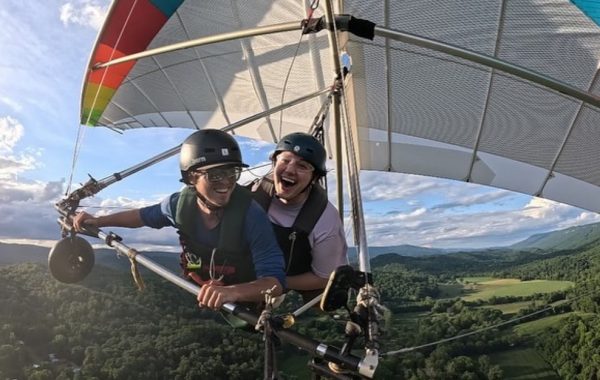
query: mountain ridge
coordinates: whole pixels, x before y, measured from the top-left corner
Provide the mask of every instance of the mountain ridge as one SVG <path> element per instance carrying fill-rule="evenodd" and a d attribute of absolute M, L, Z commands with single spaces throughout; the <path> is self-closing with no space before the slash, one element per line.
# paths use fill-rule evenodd
<path fill-rule="evenodd" d="M 393 254 L 408 257 L 426 257 L 462 253 L 485 254 L 486 252 L 501 253 L 532 252 L 540 253 L 574 249 L 600 241 L 600 222 L 585 225 L 566 228 L 532 235 L 526 239 L 506 247 L 494 247 L 479 249 L 449 249 L 431 248 L 406 244 L 394 246 L 369 246 L 369 253 L 371 258 L 383 255 Z M 0 243 L 0 265 L 5 265 L 26 262 L 32 262 L 47 263 L 50 248 L 34 245 L 7 243 Z M 119 256 L 120 260 L 115 260 L 116 251 L 109 248 L 95 249 L 97 264 L 129 271 L 130 262 L 125 258 Z M 150 251 L 141 253 L 173 271 L 179 271 L 179 253 Z M 357 258 L 357 247 L 349 247 L 348 254 L 350 262 L 355 262 Z"/>

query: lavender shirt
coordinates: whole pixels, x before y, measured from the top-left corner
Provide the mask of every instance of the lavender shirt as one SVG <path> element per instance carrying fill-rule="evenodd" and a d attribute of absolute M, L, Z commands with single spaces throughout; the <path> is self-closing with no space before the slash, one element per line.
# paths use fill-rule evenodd
<path fill-rule="evenodd" d="M 309 243 L 312 249 L 312 260 L 311 267 L 314 274 L 322 278 L 328 278 L 331 272 L 335 270 L 338 266 L 348 264 L 347 251 L 347 245 L 345 237 L 345 233 L 337 210 L 329 201 L 327 206 L 311 232 L 308 236 Z M 268 212 L 269 219 L 274 223 L 283 227 L 291 227 L 299 213 L 304 203 L 290 205 L 284 204 L 278 198 L 273 197 Z"/>

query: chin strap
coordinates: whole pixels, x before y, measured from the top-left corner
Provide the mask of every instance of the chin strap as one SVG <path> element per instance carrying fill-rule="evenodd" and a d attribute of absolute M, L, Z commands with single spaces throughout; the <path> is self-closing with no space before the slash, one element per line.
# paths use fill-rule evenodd
<path fill-rule="evenodd" d="M 222 209 L 224 207 L 215 204 L 211 202 L 207 199 L 194 188 L 194 191 L 199 202 L 207 208 L 212 211 L 217 211 Z"/>

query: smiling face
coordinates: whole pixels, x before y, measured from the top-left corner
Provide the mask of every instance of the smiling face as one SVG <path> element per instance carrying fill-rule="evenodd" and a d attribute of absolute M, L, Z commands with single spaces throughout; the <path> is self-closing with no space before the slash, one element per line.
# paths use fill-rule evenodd
<path fill-rule="evenodd" d="M 274 166 L 273 175 L 275 194 L 285 203 L 299 203 L 303 201 L 307 198 L 309 192 L 305 191 L 313 181 L 314 177 L 314 167 L 299 156 L 289 151 L 285 151 L 278 154 L 273 161 Z"/>
<path fill-rule="evenodd" d="M 204 170 L 201 168 L 194 170 L 190 173 L 190 181 L 194 186 L 197 192 L 205 198 L 212 206 L 223 207 L 229 202 L 231 195 L 239 178 L 241 170 L 240 166 L 233 166 L 228 165 L 224 166 L 220 166 Z"/>

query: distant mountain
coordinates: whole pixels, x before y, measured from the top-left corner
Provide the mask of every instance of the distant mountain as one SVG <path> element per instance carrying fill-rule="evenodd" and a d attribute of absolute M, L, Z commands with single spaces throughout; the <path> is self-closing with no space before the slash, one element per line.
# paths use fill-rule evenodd
<path fill-rule="evenodd" d="M 512 245 L 506 248 L 519 251 L 528 250 L 533 250 L 554 251 L 575 249 L 596 243 L 600 240 L 600 223 L 594 223 L 594 224 L 572 227 L 566 229 L 533 235 L 522 241 Z"/>
<path fill-rule="evenodd" d="M 385 246 L 383 247 L 369 246 L 369 255 L 371 258 L 389 253 L 405 256 L 417 257 L 439 255 L 455 252 L 456 250 L 428 248 L 419 246 L 409 245 L 400 245 L 396 246 Z M 349 247 L 348 254 L 350 262 L 357 261 L 357 247 Z"/>
<path fill-rule="evenodd" d="M 429 248 L 411 245 L 404 245 L 380 247 L 369 246 L 369 254 L 371 258 L 391 254 L 414 258 L 453 254 L 453 256 L 462 253 L 466 259 L 472 255 L 484 254 L 490 256 L 497 254 L 507 254 L 511 252 L 528 251 L 537 252 L 537 254 L 576 249 L 596 243 L 600 244 L 600 223 L 596 223 L 533 235 L 522 241 L 507 247 L 482 249 L 445 249 Z M 4 265 L 28 262 L 47 263 L 49 248 L 32 245 L 8 244 L 0 243 L 0 265 Z M 129 261 L 124 257 L 115 258 L 116 252 L 111 249 L 96 249 L 96 263 L 113 268 L 129 271 L 130 266 Z M 179 274 L 179 254 L 175 253 L 155 252 L 141 252 L 146 256 L 150 258 L 157 263 Z M 348 252 L 350 262 L 357 262 L 357 247 L 349 247 Z"/>
<path fill-rule="evenodd" d="M 50 248 L 33 245 L 9 244 L 0 243 L 0 265 L 6 265 L 29 262 L 42 263 L 47 264 Z M 102 248 L 100 249 L 95 249 L 95 263 L 104 266 L 125 271 L 130 271 L 130 261 L 125 257 L 117 257 L 116 251 L 112 249 Z M 159 252 L 140 252 L 145 256 L 157 263 L 176 273 L 180 273 L 179 260 L 179 254 L 175 253 Z"/>
<path fill-rule="evenodd" d="M 48 258 L 49 248 L 34 245 L 8 244 L 0 243 L 0 265 L 6 265 L 29 262 L 42 263 L 47 262 Z"/>

